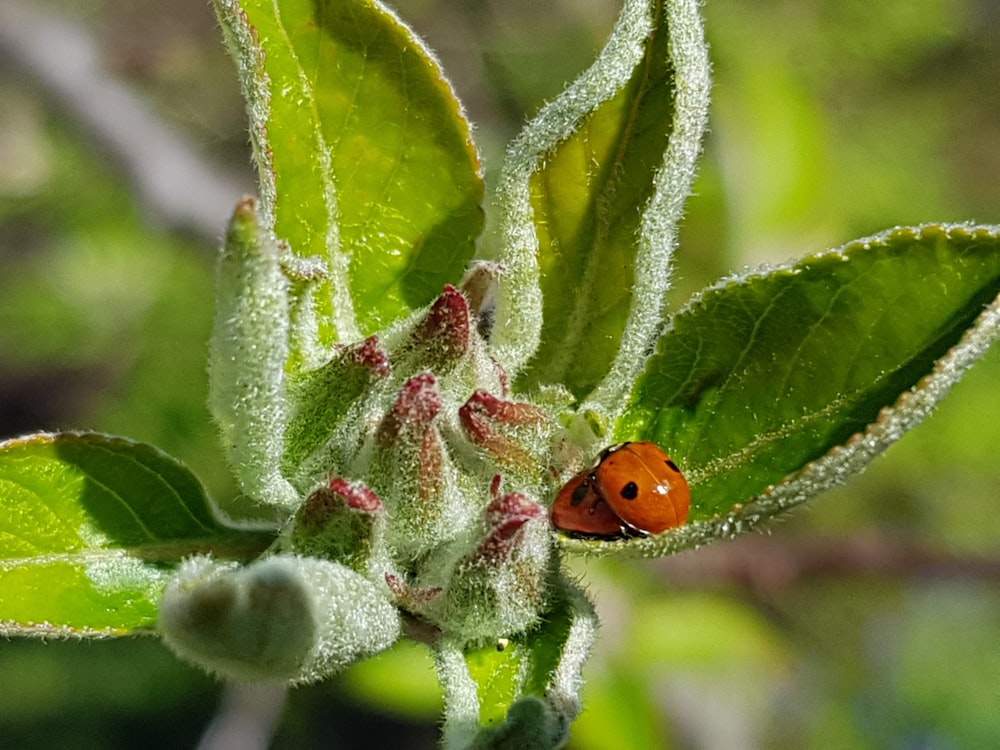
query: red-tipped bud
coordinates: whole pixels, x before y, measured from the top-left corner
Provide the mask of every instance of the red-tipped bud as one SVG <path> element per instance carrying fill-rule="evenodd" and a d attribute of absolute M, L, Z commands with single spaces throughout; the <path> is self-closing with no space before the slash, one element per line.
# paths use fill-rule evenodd
<path fill-rule="evenodd" d="M 468 301 L 454 286 L 446 285 L 440 297 L 436 300 L 413 332 L 411 342 L 412 351 L 418 352 L 420 357 L 420 365 L 433 369 L 446 369 L 469 351 L 471 332 L 471 322 Z"/>
<path fill-rule="evenodd" d="M 328 486 L 331 491 L 342 498 L 350 508 L 361 511 L 372 512 L 381 510 L 383 506 L 381 500 L 376 493 L 362 483 L 353 483 L 341 477 L 330 479 Z"/>
<path fill-rule="evenodd" d="M 355 364 L 369 369 L 372 374 L 381 378 L 386 378 L 393 374 L 388 353 L 383 347 L 377 335 L 372 335 L 359 344 L 355 344 L 346 348 L 345 353 L 346 359 Z"/>
<path fill-rule="evenodd" d="M 446 622 L 454 632 L 460 633 L 470 641 L 478 641 L 516 633 L 536 622 L 547 594 L 546 579 L 555 563 L 551 550 L 552 542 L 544 508 L 527 494 L 517 492 L 501 495 L 496 477 L 491 484 L 492 499 L 483 515 L 486 532 L 479 543 L 455 568 L 441 604 L 440 620 Z"/>
<path fill-rule="evenodd" d="M 538 407 L 530 403 L 505 400 L 496 397 L 484 390 L 476 390 L 470 398 L 462 408 L 466 410 L 471 414 L 478 414 L 490 420 L 514 426 L 536 425 L 544 423 L 546 419 L 546 413 Z"/>
<path fill-rule="evenodd" d="M 517 518 L 528 520 L 545 516 L 544 509 L 530 497 L 522 493 L 515 492 L 500 496 L 499 493 L 493 494 L 494 498 L 485 510 L 484 515 L 488 526 L 492 527 L 512 518 Z M 494 485 L 499 477 L 494 478 Z"/>
<path fill-rule="evenodd" d="M 496 562 L 508 559 L 520 542 L 520 532 L 525 523 L 531 520 L 545 517 L 545 511 L 538 503 L 523 493 L 509 493 L 493 500 L 485 509 L 485 518 L 490 531 L 475 555 L 481 559 Z"/>
<path fill-rule="evenodd" d="M 494 527 L 489 537 L 481 544 L 476 553 L 476 559 L 490 565 L 498 565 L 511 558 L 521 542 L 521 532 L 524 525 L 528 522 L 529 518 L 509 518 Z"/>
<path fill-rule="evenodd" d="M 294 550 L 302 554 L 336 560 L 362 572 L 375 548 L 385 516 L 383 503 L 376 493 L 365 484 L 338 477 L 311 493 L 298 511 L 289 537 Z"/>
<path fill-rule="evenodd" d="M 459 410 L 459 419 L 466 434 L 472 442 L 489 453 L 501 464 L 513 469 L 530 469 L 538 462 L 535 457 L 525 446 L 525 442 L 538 443 L 537 436 L 530 433 L 546 424 L 547 418 L 544 411 L 530 403 L 504 400 L 496 397 L 484 390 L 477 390 Z"/>
<path fill-rule="evenodd" d="M 390 410 L 383 420 L 378 430 L 377 439 L 380 445 L 388 445 L 399 439 L 408 441 L 422 438 L 442 409 L 442 401 L 435 377 L 427 372 L 413 377 L 406 381 Z"/>

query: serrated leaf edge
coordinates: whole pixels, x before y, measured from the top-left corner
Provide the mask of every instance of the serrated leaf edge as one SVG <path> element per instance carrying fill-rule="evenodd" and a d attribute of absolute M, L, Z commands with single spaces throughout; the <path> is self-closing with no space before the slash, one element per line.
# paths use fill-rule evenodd
<path fill-rule="evenodd" d="M 1000 337 L 1000 299 L 999 295 L 977 318 L 958 343 L 936 362 L 931 372 L 898 398 L 894 404 L 883 408 L 875 422 L 840 445 L 834 447 L 822 457 L 807 464 L 758 496 L 735 506 L 730 512 L 702 521 L 696 521 L 659 535 L 616 541 L 579 539 L 557 534 L 559 545 L 567 552 L 593 557 L 613 555 L 623 557 L 660 557 L 701 546 L 720 539 L 730 539 L 753 530 L 768 519 L 848 480 L 863 470 L 901 436 L 922 422 L 975 362 L 979 360 Z M 916 239 L 926 237 L 926 232 L 965 233 L 995 240 L 1000 233 L 1000 227 L 961 224 L 947 225 L 928 224 L 913 228 L 899 227 L 799 261 L 836 254 L 843 254 L 879 243 L 885 243 L 906 233 Z M 706 294 L 736 281 L 746 281 L 762 271 L 730 278 L 708 289 L 684 309 L 700 304 Z M 774 270 L 793 270 L 789 267 Z"/>
<path fill-rule="evenodd" d="M 672 129 L 662 163 L 653 178 L 654 190 L 642 213 L 635 264 L 635 279 L 628 316 L 619 345 L 619 350 L 608 372 L 588 398 L 583 409 L 601 407 L 613 422 L 621 412 L 627 400 L 627 395 L 660 333 L 664 296 L 670 285 L 673 253 L 677 243 L 678 226 L 695 177 L 704 132 L 707 126 L 711 86 L 711 67 L 697 0 L 669 0 L 665 4 L 669 56 L 674 70 L 674 115 Z"/>
<path fill-rule="evenodd" d="M 591 66 L 554 100 L 544 107 L 508 148 L 500 174 L 496 200 L 500 248 L 495 259 L 505 268 L 498 285 L 496 325 L 492 335 L 491 347 L 493 355 L 511 375 L 516 374 L 535 351 L 540 341 L 542 314 L 542 297 L 539 285 L 538 240 L 531 201 L 531 177 L 540 168 L 548 152 L 573 134 L 581 121 L 628 83 L 635 67 L 643 60 L 646 39 L 654 27 L 648 0 L 626 0 L 607 43 Z"/>

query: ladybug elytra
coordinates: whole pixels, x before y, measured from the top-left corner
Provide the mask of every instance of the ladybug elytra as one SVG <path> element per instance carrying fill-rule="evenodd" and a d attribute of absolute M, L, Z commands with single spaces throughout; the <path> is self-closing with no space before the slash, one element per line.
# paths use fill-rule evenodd
<path fill-rule="evenodd" d="M 610 447 L 602 452 L 595 466 L 572 477 L 558 493 L 552 509 L 552 520 L 557 529 L 578 534 L 607 538 L 631 534 L 656 534 L 686 523 L 690 509 L 690 489 L 681 471 L 662 449 L 650 442 L 627 442 Z"/>

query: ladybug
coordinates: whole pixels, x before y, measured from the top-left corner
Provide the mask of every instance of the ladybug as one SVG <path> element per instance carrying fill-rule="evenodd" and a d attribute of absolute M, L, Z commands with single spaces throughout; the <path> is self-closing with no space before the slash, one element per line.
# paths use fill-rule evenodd
<path fill-rule="evenodd" d="M 554 503 L 551 515 L 554 526 L 561 530 L 579 534 L 604 537 L 614 537 L 622 534 L 622 520 L 596 490 L 596 481 L 593 475 L 593 469 L 588 469 L 573 476 L 559 492 Z"/>
<path fill-rule="evenodd" d="M 595 466 L 579 473 L 570 479 L 557 495 L 552 510 L 552 521 L 556 528 L 577 534 L 607 538 L 629 535 L 655 534 L 685 524 L 690 508 L 690 491 L 686 480 L 674 462 L 655 444 L 648 442 L 626 442 L 611 447 L 602 452 Z"/>

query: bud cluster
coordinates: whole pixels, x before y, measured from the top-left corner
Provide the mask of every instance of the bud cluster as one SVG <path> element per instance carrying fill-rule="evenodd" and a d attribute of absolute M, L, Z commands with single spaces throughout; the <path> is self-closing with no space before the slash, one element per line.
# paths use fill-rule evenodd
<path fill-rule="evenodd" d="M 464 291 L 449 285 L 425 312 L 381 337 L 373 336 L 356 345 L 337 348 L 329 362 L 298 377 L 290 392 L 296 395 L 286 437 L 286 475 L 307 498 L 289 523 L 283 538 L 286 551 L 339 561 L 382 585 L 393 602 L 405 614 L 458 641 L 478 642 L 516 633 L 535 623 L 547 604 L 547 587 L 555 562 L 547 515 L 539 500 L 551 492 L 548 462 L 558 415 L 542 406 L 511 397 L 508 377 L 487 352 L 488 310 L 473 308 Z M 487 296 L 476 286 L 470 296 L 480 302 Z M 501 483 L 516 487 L 516 492 L 501 492 Z"/>
<path fill-rule="evenodd" d="M 498 265 L 476 263 L 459 289 L 449 284 L 428 308 L 358 342 L 335 345 L 324 360 L 295 350 L 296 342 L 319 338 L 301 326 L 310 316 L 293 315 L 317 274 L 300 278 L 282 256 L 288 253 L 258 228 L 250 200 L 238 209 L 220 267 L 220 292 L 244 301 L 220 309 L 213 338 L 213 409 L 245 493 L 281 512 L 284 522 L 272 556 L 241 570 L 201 558 L 179 571 L 164 601 L 161 632 L 178 653 L 223 674 L 307 681 L 389 645 L 404 628 L 425 638 L 472 646 L 517 634 L 539 622 L 550 604 L 558 563 L 544 499 L 552 494 L 555 478 L 550 465 L 561 417 L 571 398 L 550 388 L 532 402 L 512 396 L 509 377 L 489 352 Z M 278 656 L 260 665 L 248 643 L 268 644 Z M 269 301 L 247 321 L 244 308 L 256 300 Z"/>

